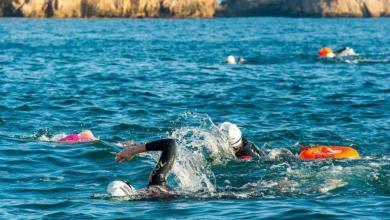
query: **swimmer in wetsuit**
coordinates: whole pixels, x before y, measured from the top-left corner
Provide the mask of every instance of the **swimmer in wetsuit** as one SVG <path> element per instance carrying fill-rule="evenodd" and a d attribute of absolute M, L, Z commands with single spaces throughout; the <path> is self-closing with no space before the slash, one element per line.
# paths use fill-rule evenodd
<path fill-rule="evenodd" d="M 246 138 L 242 137 L 242 134 L 240 130 L 236 125 L 229 122 L 225 122 L 220 125 L 219 129 L 224 136 L 227 137 L 229 144 L 233 149 L 236 157 L 239 159 L 247 160 L 248 159 L 256 158 L 260 158 L 265 155 L 265 154 L 256 147 L 253 143 L 249 142 Z"/>
<path fill-rule="evenodd" d="M 353 48 L 345 47 L 340 49 L 336 51 L 333 51 L 332 48 L 326 47 L 325 47 L 321 49 L 318 54 L 320 58 L 338 58 L 352 56 L 358 56 L 358 55 L 354 50 Z"/>
<path fill-rule="evenodd" d="M 172 167 L 174 163 L 176 154 L 177 146 L 175 140 L 171 139 L 164 139 L 155 141 L 144 144 L 139 144 L 132 142 L 126 142 L 124 144 L 127 148 L 118 153 L 114 159 L 118 162 L 125 162 L 130 160 L 137 154 L 145 152 L 154 151 L 161 151 L 161 155 L 159 160 L 156 166 L 151 173 L 149 177 L 149 181 L 148 186 L 145 191 L 148 196 L 158 196 L 162 194 L 175 194 L 172 190 L 167 184 L 167 178 Z M 126 196 L 135 195 L 139 193 L 129 184 L 123 181 L 112 181 L 107 188 L 107 192 L 112 196 Z"/>

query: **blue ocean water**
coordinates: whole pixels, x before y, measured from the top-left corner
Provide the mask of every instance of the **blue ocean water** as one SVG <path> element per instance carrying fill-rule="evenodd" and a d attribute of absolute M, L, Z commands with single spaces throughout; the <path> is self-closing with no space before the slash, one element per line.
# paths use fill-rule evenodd
<path fill-rule="evenodd" d="M 133 218 L 138 219 L 173 218 L 210 219 L 229 218 L 310 219 L 385 219 L 389 217 L 390 116 L 389 112 L 390 100 L 390 19 L 235 18 L 233 19 L 176 20 L 142 19 L 60 20 L 0 19 L 0 214 L 1 218 L 46 219 Z M 123 200 L 109 198 L 105 193 L 106 184 L 116 179 L 127 180 L 137 188 L 144 187 L 158 155 L 141 155 L 126 164 L 114 163 L 114 156 L 120 149 L 110 143 L 128 140 L 145 142 L 173 136 L 178 140 L 180 149 L 169 183 L 181 194 L 176 198 L 168 199 L 142 198 Z M 260 161 L 236 161 L 220 147 L 224 144 L 215 128 L 225 120 L 238 124 L 246 137 L 267 152 L 268 157 Z M 319 145 L 353 145 L 362 155 L 362 160 L 348 160 L 302 161 L 296 158 L 300 145 Z M 90 128 L 103 142 L 68 145 L 49 141 L 52 135 L 78 132 Z M 354 48 L 360 56 L 335 60 L 322 60 L 317 58 L 317 51 L 326 45 L 337 49 L 346 46 Z M 242 65 L 226 65 L 225 58 L 231 54 L 246 60 Z"/>

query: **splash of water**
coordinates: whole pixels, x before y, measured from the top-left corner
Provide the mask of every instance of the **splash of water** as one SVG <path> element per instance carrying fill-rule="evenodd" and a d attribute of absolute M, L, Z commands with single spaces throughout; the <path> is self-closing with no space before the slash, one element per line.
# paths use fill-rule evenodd
<path fill-rule="evenodd" d="M 66 137 L 67 134 L 62 132 L 61 133 L 53 134 L 53 132 L 46 128 L 47 129 L 41 129 L 29 137 L 30 138 L 41 141 L 48 142 L 57 142 L 63 138 Z"/>
<path fill-rule="evenodd" d="M 181 124 L 180 128 L 175 129 L 172 133 L 170 138 L 175 138 L 179 147 L 177 158 L 172 170 L 175 175 L 181 189 L 191 191 L 201 191 L 214 192 L 216 188 L 215 180 L 215 176 L 210 167 L 211 164 L 219 163 L 223 163 L 228 159 L 234 158 L 234 154 L 227 141 L 226 137 L 223 136 L 207 114 L 189 113 L 183 113 L 176 122 Z"/>

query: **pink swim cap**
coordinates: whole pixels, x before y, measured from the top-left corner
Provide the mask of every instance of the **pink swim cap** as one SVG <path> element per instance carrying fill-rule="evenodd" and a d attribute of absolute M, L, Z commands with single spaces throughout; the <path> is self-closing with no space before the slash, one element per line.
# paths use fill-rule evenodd
<path fill-rule="evenodd" d="M 60 142 L 69 142 L 71 143 L 80 142 L 81 140 L 78 135 L 79 134 L 70 134 L 65 137 L 61 139 L 60 138 Z"/>
<path fill-rule="evenodd" d="M 61 139 L 60 138 L 60 142 L 66 143 L 70 143 L 87 142 L 94 141 L 94 139 L 83 137 L 81 137 L 77 134 L 70 134 L 65 137 Z"/>

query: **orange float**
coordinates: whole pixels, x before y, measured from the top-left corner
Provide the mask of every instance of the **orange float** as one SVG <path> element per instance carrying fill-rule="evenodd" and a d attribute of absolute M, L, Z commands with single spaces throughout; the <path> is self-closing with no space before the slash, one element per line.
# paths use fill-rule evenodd
<path fill-rule="evenodd" d="M 327 57 L 329 53 L 333 53 L 333 50 L 331 48 L 327 47 L 324 47 L 326 48 L 322 48 L 319 52 L 318 55 L 321 57 Z"/>
<path fill-rule="evenodd" d="M 312 160 L 319 159 L 359 159 L 360 157 L 359 153 L 354 149 L 350 147 L 342 146 L 322 146 L 312 147 L 310 148 L 302 146 L 301 149 L 301 153 L 299 154 L 299 158 L 304 159 Z"/>

